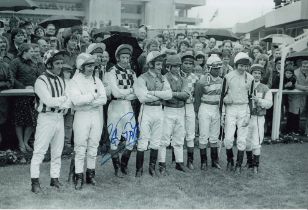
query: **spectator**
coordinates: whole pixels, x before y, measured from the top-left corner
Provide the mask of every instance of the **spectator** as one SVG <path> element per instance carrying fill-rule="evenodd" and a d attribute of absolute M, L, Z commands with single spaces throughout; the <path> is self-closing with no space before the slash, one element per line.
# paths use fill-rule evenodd
<path fill-rule="evenodd" d="M 178 35 L 177 33 L 174 41 L 176 42 L 177 46 L 178 49 L 179 47 L 180 42 L 181 42 L 185 40 L 185 34 L 183 33 L 178 33 Z"/>
<path fill-rule="evenodd" d="M 253 47 L 258 46 L 260 46 L 260 42 L 258 40 L 254 40 L 253 43 Z"/>
<path fill-rule="evenodd" d="M 148 30 L 146 26 L 145 25 L 141 25 L 140 27 L 139 25 L 138 34 L 138 39 L 144 41 L 147 37 L 147 30 Z"/>
<path fill-rule="evenodd" d="M 299 119 L 300 121 L 300 114 L 302 114 L 306 106 L 306 96 L 300 95 L 294 95 L 291 97 L 289 97 L 289 102 L 290 100 L 289 107 L 289 112 L 292 116 L 293 128 L 296 132 L 296 133 L 300 132 Z M 296 69 L 294 72 L 296 79 L 295 88 L 302 91 L 308 92 L 308 82 L 307 78 L 308 74 L 308 59 L 306 59 L 301 62 L 301 64 L 300 68 Z M 305 132 L 306 136 L 308 133 L 307 126 L 307 122 L 306 120 L 306 125 Z"/>
<path fill-rule="evenodd" d="M 91 34 L 92 34 L 92 42 L 95 43 L 100 43 L 105 39 L 111 36 L 110 32 L 103 32 L 99 30 L 95 30 L 97 31 L 93 30 Z"/>
<path fill-rule="evenodd" d="M 172 50 L 176 52 L 177 52 L 177 47 L 175 42 L 168 42 L 166 46 L 168 48 L 166 49 Z"/>
<path fill-rule="evenodd" d="M 4 56 L 5 58 L 8 48 L 8 43 L 6 39 L 6 37 L 0 36 L 0 91 L 12 88 L 13 86 L 13 81 L 14 83 L 13 77 L 9 69 L 9 65 L 4 61 Z M 8 102 L 6 97 L 0 97 L 0 147 L 2 142 L 1 126 L 6 122 L 8 114 Z"/>
<path fill-rule="evenodd" d="M 192 33 L 192 45 L 194 45 L 194 43 L 199 42 L 198 38 L 199 34 L 199 32 L 195 31 L 193 32 Z"/>
<path fill-rule="evenodd" d="M 78 36 L 76 35 L 70 35 L 72 36 L 65 37 L 64 40 L 64 51 L 66 51 L 66 55 L 64 57 L 64 63 L 69 65 L 73 67 L 74 68 L 76 64 L 76 59 L 78 55 L 80 52 L 78 48 Z"/>
<path fill-rule="evenodd" d="M 222 51 L 226 50 L 231 51 L 232 51 L 232 46 L 233 48 L 232 41 L 228 40 L 224 40 L 222 46 Z"/>
<path fill-rule="evenodd" d="M 9 42 L 7 38 L 5 36 L 1 36 L 0 34 L 0 51 L 1 57 L 3 62 L 7 63 L 9 66 L 10 62 L 14 59 L 14 56 L 12 54 L 8 53 L 9 46 Z"/>
<path fill-rule="evenodd" d="M 40 39 L 37 41 L 40 51 L 40 55 L 43 59 L 43 57 L 45 53 L 46 52 L 50 49 L 50 45 L 47 43 L 45 39 Z"/>
<path fill-rule="evenodd" d="M 270 65 L 269 66 L 268 56 L 265 54 L 261 54 L 257 56 L 255 60 L 255 63 L 258 64 L 262 65 L 264 69 L 264 72 L 262 74 L 261 83 L 263 84 L 267 84 L 269 88 L 271 88 L 270 85 L 269 80 L 271 77 L 272 73 L 272 69 Z"/>
<path fill-rule="evenodd" d="M 169 41 L 170 37 L 170 34 L 168 30 L 164 30 L 162 33 L 163 36 L 165 41 L 167 41 L 165 42 Z"/>
<path fill-rule="evenodd" d="M 270 87 L 272 89 L 279 89 L 280 78 L 281 62 L 281 57 L 277 57 L 275 61 L 274 69 L 272 70 L 271 75 L 268 81 L 268 87 Z M 266 115 L 266 134 L 268 137 L 271 133 L 272 128 L 273 112 L 273 107 L 271 107 L 271 108 L 267 110 Z"/>
<path fill-rule="evenodd" d="M 39 38 L 43 38 L 45 36 L 45 32 L 43 27 L 39 26 L 37 26 L 34 30 L 34 35 L 38 37 Z"/>
<path fill-rule="evenodd" d="M 198 37 L 198 39 L 202 44 L 203 42 L 204 47 L 206 47 L 206 43 L 207 39 L 206 35 L 204 33 L 200 33 Z"/>
<path fill-rule="evenodd" d="M 279 89 L 280 78 L 281 62 L 281 57 L 277 57 L 275 60 L 274 68 L 272 72 L 272 76 L 271 81 L 268 82 L 271 82 L 271 85 L 268 85 L 273 89 Z"/>
<path fill-rule="evenodd" d="M 33 129 L 35 125 L 35 117 L 34 102 L 34 98 L 30 96 L 22 96 L 15 99 L 15 110 L 14 115 L 16 129 L 16 133 L 19 143 L 19 148 L 21 152 L 32 151 L 33 149 L 29 145 L 29 139 L 33 132 Z M 19 50 L 18 57 L 13 60 L 10 65 L 10 69 L 13 75 L 14 81 L 14 88 L 29 89 L 33 89 L 35 81 L 40 73 L 36 67 L 31 60 L 34 53 L 31 44 L 25 43 L 19 46 Z"/>
<path fill-rule="evenodd" d="M 285 110 L 285 111 L 287 114 L 287 120 L 285 130 L 286 134 L 287 133 L 297 132 L 299 130 L 295 129 L 294 128 L 294 124 L 296 124 L 296 122 L 294 122 L 294 114 L 290 113 L 289 110 L 289 104 L 292 103 L 292 99 L 293 99 L 291 95 L 283 95 L 282 103 L 283 103 Z M 283 85 L 283 89 L 292 90 L 296 89 L 295 88 L 296 78 L 294 74 L 294 70 L 292 66 L 287 66 L 285 69 L 284 80 Z M 289 99 L 290 96 L 290 101 Z M 293 102 L 294 104 L 294 99 Z"/>
<path fill-rule="evenodd" d="M 214 38 L 210 38 L 209 41 L 208 47 L 210 51 L 214 48 L 215 48 L 216 44 L 216 39 Z"/>
<path fill-rule="evenodd" d="M 195 52 L 195 53 L 200 51 L 203 52 L 204 52 L 204 48 L 205 49 L 203 44 L 200 42 L 198 41 L 194 43 L 193 48 Z"/>
<path fill-rule="evenodd" d="M 158 34 L 156 37 L 156 39 L 158 43 L 158 49 L 160 49 L 161 51 L 162 46 L 165 41 L 163 35 L 162 34 Z"/>
<path fill-rule="evenodd" d="M 180 42 L 178 46 L 178 52 L 180 57 L 186 52 L 189 47 L 190 46 L 188 41 L 184 40 Z"/>
<path fill-rule="evenodd" d="M 222 66 L 220 74 L 220 75 L 223 79 L 225 75 L 234 70 L 233 69 L 230 65 L 229 65 L 231 57 L 231 51 L 227 50 L 225 50 L 222 54 L 221 59 L 222 57 Z"/>
<path fill-rule="evenodd" d="M 20 45 L 24 43 L 26 38 L 24 33 L 22 29 L 16 28 L 12 30 L 11 37 L 11 45 L 9 50 L 9 54 L 10 53 L 15 57 L 17 57 L 18 51 L 18 47 L 19 49 Z"/>
<path fill-rule="evenodd" d="M 155 39 L 149 39 L 146 45 L 146 49 L 139 57 L 137 61 L 138 61 L 138 68 L 137 72 L 145 73 L 147 71 L 146 58 L 148 53 L 154 51 L 158 51 L 159 49 L 159 42 Z"/>
<path fill-rule="evenodd" d="M 41 57 L 40 48 L 38 44 L 32 44 L 33 51 L 33 55 L 31 59 L 33 61 L 34 65 L 36 65 L 39 72 L 42 73 L 45 71 L 45 65 L 43 63 L 43 57 Z"/>
<path fill-rule="evenodd" d="M 49 37 L 52 36 L 56 36 L 56 28 L 54 24 L 48 24 L 46 28 L 45 36 Z"/>
<path fill-rule="evenodd" d="M 144 25 L 140 25 L 142 26 L 139 26 L 138 30 L 137 39 L 140 46 L 141 46 L 145 45 L 143 44 L 146 43 L 147 34 L 147 30 L 148 30 L 146 26 Z"/>
<path fill-rule="evenodd" d="M 256 58 L 263 53 L 263 51 L 261 47 L 259 46 L 253 46 L 251 52 L 251 58 L 255 61 Z"/>
<path fill-rule="evenodd" d="M 19 26 L 20 19 L 18 17 L 14 16 L 11 19 L 10 17 L 9 24 L 8 22 L 9 28 L 8 27 L 7 32 L 2 34 L 4 36 L 10 41 L 12 40 L 11 37 L 11 36 L 13 29 L 18 28 Z M 10 44 L 11 46 L 11 43 Z"/>
<path fill-rule="evenodd" d="M 50 37 L 45 37 L 45 39 L 47 42 L 49 46 L 49 49 L 55 50 L 59 49 L 58 44 L 58 40 L 56 36 L 48 36 Z"/>
<path fill-rule="evenodd" d="M 23 29 L 25 30 L 26 40 L 27 43 L 32 43 L 36 42 L 38 38 L 34 35 L 34 31 L 32 22 L 28 21 L 26 21 L 21 24 L 20 24 L 19 28 Z"/>
<path fill-rule="evenodd" d="M 90 36 L 88 32 L 87 31 L 83 31 L 82 34 L 80 41 L 80 48 L 81 52 L 85 52 L 87 47 L 90 45 Z"/>
<path fill-rule="evenodd" d="M 200 79 L 202 74 L 203 75 L 204 75 L 206 71 L 206 58 L 205 54 L 201 51 L 199 51 L 195 53 L 195 67 L 193 73 L 194 73 L 199 76 Z"/>

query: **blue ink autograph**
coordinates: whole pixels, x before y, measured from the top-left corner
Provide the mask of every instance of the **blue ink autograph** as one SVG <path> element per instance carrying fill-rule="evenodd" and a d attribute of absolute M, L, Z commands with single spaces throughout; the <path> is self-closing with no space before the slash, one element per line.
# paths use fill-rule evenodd
<path fill-rule="evenodd" d="M 122 148 L 117 151 L 117 153 L 118 153 L 125 149 L 125 147 L 127 146 L 134 145 L 141 139 L 139 137 L 138 139 L 139 131 L 139 127 L 138 123 L 132 123 L 135 122 L 134 117 L 135 117 L 133 112 L 128 112 L 120 118 L 118 122 L 114 126 L 112 123 L 108 125 L 107 129 L 108 129 L 109 136 L 110 140 L 110 144 L 117 144 L 120 140 L 122 135 L 127 143 L 128 144 Z M 102 155 L 101 165 L 103 165 L 109 160 L 113 157 L 110 156 L 106 158 L 107 154 L 103 154 L 105 155 Z M 120 128 L 124 128 L 120 135 L 118 133 Z"/>

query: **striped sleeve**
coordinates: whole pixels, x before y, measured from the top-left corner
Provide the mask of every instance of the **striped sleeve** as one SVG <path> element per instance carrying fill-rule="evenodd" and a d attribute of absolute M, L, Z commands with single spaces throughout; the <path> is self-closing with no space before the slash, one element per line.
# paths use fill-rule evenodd
<path fill-rule="evenodd" d="M 48 107 L 52 108 L 59 107 L 66 99 L 66 97 L 65 96 L 53 97 L 53 93 L 50 93 L 49 89 L 48 91 L 48 81 L 47 77 L 42 75 L 37 79 L 35 83 L 34 88 L 35 93 L 39 99 L 41 103 L 45 104 Z M 51 87 L 53 87 L 52 84 Z"/>

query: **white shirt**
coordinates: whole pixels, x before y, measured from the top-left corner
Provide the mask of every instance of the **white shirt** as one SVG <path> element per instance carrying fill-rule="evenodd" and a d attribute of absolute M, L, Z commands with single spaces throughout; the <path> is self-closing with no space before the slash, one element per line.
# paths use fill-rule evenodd
<path fill-rule="evenodd" d="M 79 73 L 74 75 L 74 76 L 70 81 L 68 87 L 68 94 L 73 104 L 76 111 L 80 110 L 84 110 L 83 111 L 96 109 L 106 104 L 107 100 L 106 92 L 104 86 L 102 82 L 99 78 L 90 76 L 86 77 L 83 73 Z"/>

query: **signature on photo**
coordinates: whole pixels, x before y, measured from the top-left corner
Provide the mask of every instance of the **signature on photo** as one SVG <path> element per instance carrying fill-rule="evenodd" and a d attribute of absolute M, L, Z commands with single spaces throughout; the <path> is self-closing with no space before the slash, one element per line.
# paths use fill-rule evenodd
<path fill-rule="evenodd" d="M 139 126 L 137 122 L 135 121 L 135 117 L 133 112 L 128 112 L 121 117 L 116 124 L 112 124 L 112 123 L 108 125 L 108 131 L 110 140 L 110 144 L 118 144 L 121 139 L 123 136 L 126 142 L 122 148 L 118 149 L 117 154 L 124 150 L 126 146 L 135 145 L 140 139 L 138 134 L 139 130 Z M 112 158 L 110 154 L 103 154 L 101 160 L 100 164 L 103 165 Z M 124 126 L 122 128 L 118 127 L 120 126 Z M 121 134 L 117 133 L 121 131 Z"/>

